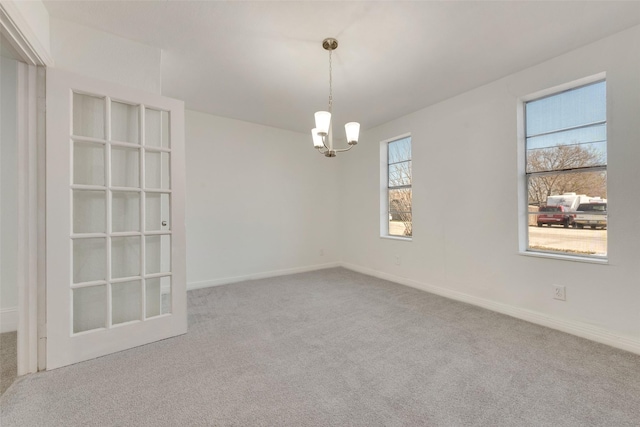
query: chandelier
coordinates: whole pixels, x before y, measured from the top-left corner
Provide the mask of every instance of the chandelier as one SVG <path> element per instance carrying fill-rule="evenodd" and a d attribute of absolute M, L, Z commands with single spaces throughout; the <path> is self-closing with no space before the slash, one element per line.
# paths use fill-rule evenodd
<path fill-rule="evenodd" d="M 334 148 L 333 143 L 332 121 L 331 119 L 333 98 L 332 100 L 332 53 L 338 46 L 338 41 L 334 38 L 325 38 L 322 43 L 323 48 L 329 51 L 329 92 L 328 111 L 319 111 L 315 113 L 315 123 L 316 127 L 311 131 L 314 146 L 319 152 L 327 157 L 335 157 L 337 152 L 342 152 L 350 150 L 358 141 L 360 124 L 356 122 L 347 123 L 345 126 L 348 148 L 338 149 Z"/>

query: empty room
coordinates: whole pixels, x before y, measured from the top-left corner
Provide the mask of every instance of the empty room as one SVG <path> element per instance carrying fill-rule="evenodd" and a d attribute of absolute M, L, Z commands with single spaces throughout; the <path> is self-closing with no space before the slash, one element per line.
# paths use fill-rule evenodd
<path fill-rule="evenodd" d="M 0 426 L 639 426 L 640 417 L 640 1 L 114 1 L 1 0 L 0 5 Z"/>

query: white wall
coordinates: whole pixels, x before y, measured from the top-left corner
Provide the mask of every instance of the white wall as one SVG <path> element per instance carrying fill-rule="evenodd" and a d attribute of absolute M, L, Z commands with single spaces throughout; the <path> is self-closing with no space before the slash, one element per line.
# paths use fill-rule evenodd
<path fill-rule="evenodd" d="M 17 324 L 18 287 L 17 282 L 17 251 L 18 247 L 17 220 L 17 200 L 18 180 L 17 167 L 18 163 L 17 152 L 18 148 L 17 139 L 17 61 L 0 56 L 0 206 L 0 332 L 16 330 Z"/>
<path fill-rule="evenodd" d="M 611 343 L 616 340 L 626 343 L 620 346 L 640 352 L 640 186 L 640 26 L 623 32 L 425 109 L 365 132 L 357 154 L 346 158 L 343 167 L 353 171 L 341 197 L 347 220 L 341 229 L 344 263 L 350 267 L 457 298 L 469 301 L 572 332 Z M 601 72 L 607 72 L 608 112 L 608 137 L 609 261 L 607 265 L 532 257 L 519 254 L 518 212 L 517 98 Z M 393 241 L 379 238 L 379 142 L 411 131 L 413 140 L 414 210 L 413 242 Z M 552 299 L 551 287 L 553 283 L 566 285 L 567 298 L 565 302 Z M 401 265 L 395 265 L 395 255 L 401 256 Z"/>
<path fill-rule="evenodd" d="M 339 209 L 339 164 L 341 158 L 328 159 L 318 154 L 312 147 L 310 136 L 235 120 L 226 119 L 198 112 L 186 111 L 187 204 L 186 209 L 187 239 L 187 282 L 189 288 L 208 286 L 242 279 L 303 270 L 334 263 L 339 261 L 337 225 L 345 219 Z"/>
<path fill-rule="evenodd" d="M 156 48 L 129 40 L 98 30 L 56 18 L 51 18 L 50 22 L 51 32 L 51 50 L 55 63 L 55 67 L 98 79 L 109 81 L 157 94 L 161 94 L 161 50 Z"/>

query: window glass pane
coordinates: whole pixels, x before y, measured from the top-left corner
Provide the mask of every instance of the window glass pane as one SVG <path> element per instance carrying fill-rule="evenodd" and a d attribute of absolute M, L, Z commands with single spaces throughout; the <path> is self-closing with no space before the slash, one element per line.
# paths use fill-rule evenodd
<path fill-rule="evenodd" d="M 607 256 L 606 171 L 593 172 L 565 173 L 529 177 L 528 238 L 529 250 L 559 252 L 574 255 Z"/>
<path fill-rule="evenodd" d="M 73 291 L 73 332 L 77 333 L 100 328 L 106 327 L 107 299 L 106 285 L 99 286 L 93 286 L 75 289 Z"/>
<path fill-rule="evenodd" d="M 141 284 L 139 280 L 111 284 L 112 292 L 112 324 L 117 324 L 141 319 L 142 297 Z"/>
<path fill-rule="evenodd" d="M 112 278 L 118 278 L 136 276 L 140 276 L 140 258 L 141 248 L 140 237 L 114 237 L 111 239 L 112 245 Z"/>
<path fill-rule="evenodd" d="M 147 318 L 162 314 L 171 313 L 171 277 L 167 276 L 163 277 L 150 279 L 146 279 L 146 284 L 145 288 L 146 292 L 146 316 Z"/>
<path fill-rule="evenodd" d="M 105 139 L 105 128 L 104 124 L 105 118 L 105 98 L 97 97 L 88 95 L 80 94 L 73 92 L 73 133 L 74 135 Z"/>
<path fill-rule="evenodd" d="M 111 185 L 117 187 L 139 187 L 139 150 L 135 148 L 128 148 L 113 146 L 111 148 L 112 164 L 111 173 L 112 171 L 111 181 Z"/>
<path fill-rule="evenodd" d="M 146 274 L 165 273 L 170 272 L 171 268 L 171 235 L 155 235 L 145 237 L 146 245 L 145 249 L 146 269 Z"/>
<path fill-rule="evenodd" d="M 400 216 L 401 220 L 389 220 L 389 235 L 393 236 L 406 237 L 412 237 L 412 220 L 411 213 L 405 213 Z"/>
<path fill-rule="evenodd" d="M 169 148 L 169 113 L 166 111 L 160 111 L 146 108 L 145 111 L 145 144 L 148 146 Z"/>
<path fill-rule="evenodd" d="M 161 231 L 159 230 L 167 231 L 171 229 L 170 222 L 170 195 L 166 193 L 146 193 L 145 198 L 146 202 L 145 213 L 145 230 L 148 231 Z"/>
<path fill-rule="evenodd" d="M 533 136 L 543 133 L 551 132 L 606 120 L 606 83 L 604 81 L 571 90 L 526 103 L 526 136 Z"/>
<path fill-rule="evenodd" d="M 602 148 L 606 146 L 606 123 L 593 125 L 576 129 L 554 132 L 554 133 L 531 137 L 527 138 L 527 148 L 530 150 L 550 148 L 556 147 L 562 145 L 583 145 L 596 146 Z"/>
<path fill-rule="evenodd" d="M 412 192 L 411 188 L 406 188 L 404 189 L 392 189 L 388 191 L 389 209 L 389 235 L 406 236 L 412 236 Z"/>
<path fill-rule="evenodd" d="M 388 170 L 388 176 L 389 180 L 388 185 L 389 187 L 393 187 L 411 185 L 412 178 L 411 175 L 411 161 L 405 161 L 400 163 L 390 164 Z"/>
<path fill-rule="evenodd" d="M 146 279 L 145 292 L 146 314 L 146 318 L 152 317 L 161 314 L 162 299 L 161 296 L 160 281 L 158 277 L 153 279 Z"/>
<path fill-rule="evenodd" d="M 73 283 L 80 283 L 106 279 L 106 238 L 89 238 L 85 239 L 73 239 Z"/>
<path fill-rule="evenodd" d="M 136 192 L 128 192 L 114 191 L 112 194 L 112 232 L 140 231 L 140 193 Z"/>
<path fill-rule="evenodd" d="M 529 177 L 528 188 L 528 204 L 534 206 L 556 205 L 563 204 L 567 209 L 575 211 L 579 204 L 592 199 L 599 198 L 606 199 L 607 195 L 607 175 L 606 171 L 557 173 Z"/>
<path fill-rule="evenodd" d="M 105 181 L 105 177 L 104 144 L 78 141 L 74 142 L 73 167 L 74 184 L 97 185 L 104 185 Z"/>
<path fill-rule="evenodd" d="M 111 139 L 115 141 L 134 143 L 139 143 L 139 106 L 112 101 L 111 106 Z"/>
<path fill-rule="evenodd" d="M 104 233 L 106 230 L 106 191 L 80 190 L 73 190 L 73 233 L 88 233 L 99 232 Z"/>
<path fill-rule="evenodd" d="M 170 180 L 169 153 L 161 152 L 153 152 L 147 151 L 145 157 L 145 180 L 146 188 L 155 189 L 170 189 Z"/>
<path fill-rule="evenodd" d="M 607 164 L 606 124 L 569 131 L 555 133 L 538 137 L 527 139 L 527 172 L 534 172 L 563 170 L 599 166 L 603 166 Z"/>
<path fill-rule="evenodd" d="M 411 139 L 412 138 L 409 137 L 388 143 L 388 163 L 390 164 L 408 160 L 412 159 L 411 158 Z"/>
<path fill-rule="evenodd" d="M 607 231 L 602 224 L 606 227 L 606 216 L 602 223 L 591 225 L 585 225 L 580 228 L 573 226 L 566 228 L 559 223 L 554 223 L 542 222 L 541 225 L 536 225 L 540 220 L 540 215 L 534 212 L 529 214 L 529 225 L 528 230 L 529 249 L 535 251 L 556 252 L 570 255 L 585 256 L 594 256 L 603 257 L 607 256 Z M 535 211 L 536 207 L 529 207 Z"/>

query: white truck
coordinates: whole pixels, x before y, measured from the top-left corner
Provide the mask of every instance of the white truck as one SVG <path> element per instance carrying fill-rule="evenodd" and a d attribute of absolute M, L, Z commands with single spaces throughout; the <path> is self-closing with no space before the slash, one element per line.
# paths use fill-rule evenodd
<path fill-rule="evenodd" d="M 578 206 L 575 219 L 575 226 L 581 229 L 588 226 L 592 229 L 600 228 L 605 230 L 607 227 L 607 199 L 598 198 L 590 198 L 587 203 L 582 203 Z"/>

